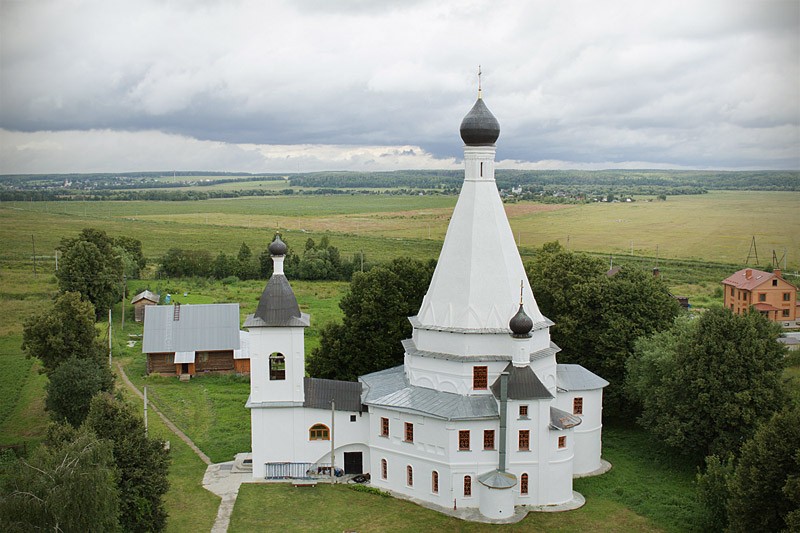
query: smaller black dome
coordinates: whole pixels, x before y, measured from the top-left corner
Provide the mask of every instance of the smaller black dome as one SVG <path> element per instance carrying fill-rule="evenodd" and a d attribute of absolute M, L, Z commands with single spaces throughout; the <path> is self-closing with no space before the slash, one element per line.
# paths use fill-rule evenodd
<path fill-rule="evenodd" d="M 287 254 L 288 248 L 286 244 L 282 241 L 279 234 L 276 234 L 274 239 L 268 247 L 269 253 L 273 256 L 282 256 Z"/>
<path fill-rule="evenodd" d="M 483 99 L 479 97 L 475 104 L 462 121 L 460 128 L 460 134 L 462 139 L 466 145 L 477 146 L 494 145 L 499 136 L 500 130 L 499 123 L 490 111 L 483 101 Z"/>
<path fill-rule="evenodd" d="M 533 327 L 533 321 L 525 312 L 521 303 L 518 312 L 511 319 L 509 323 L 509 328 L 511 329 L 513 338 L 528 338 Z"/>

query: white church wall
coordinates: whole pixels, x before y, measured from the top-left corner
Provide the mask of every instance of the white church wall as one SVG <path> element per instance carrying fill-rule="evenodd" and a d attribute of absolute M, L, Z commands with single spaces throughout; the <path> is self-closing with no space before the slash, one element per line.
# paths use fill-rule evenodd
<path fill-rule="evenodd" d="M 479 333 L 468 334 L 422 329 L 415 329 L 411 337 L 419 350 L 466 356 L 481 356 L 503 354 L 512 354 L 515 346 L 514 341 L 507 332 L 508 322 L 518 310 L 518 295 L 516 300 L 511 299 L 511 311 L 502 326 L 502 333 Z M 545 328 L 532 332 L 532 337 L 526 341 L 526 348 L 528 354 L 550 347 L 549 331 Z"/>
<path fill-rule="evenodd" d="M 548 461 L 547 470 L 548 486 L 547 504 L 558 504 L 567 502 L 572 499 L 572 484 L 574 460 L 574 452 L 576 443 L 574 437 L 574 430 L 548 430 L 549 441 L 547 445 L 547 453 Z"/>
<path fill-rule="evenodd" d="M 558 408 L 582 418 L 582 423 L 573 429 L 574 433 L 575 447 L 574 474 L 585 474 L 601 468 L 602 435 L 602 388 L 593 390 L 573 391 L 560 391 L 557 397 L 556 404 Z M 575 413 L 575 398 L 581 398 L 582 413 Z"/>
<path fill-rule="evenodd" d="M 451 392 L 463 395 L 493 394 L 490 389 L 473 389 L 473 367 L 478 366 L 486 366 L 488 373 L 487 385 L 491 386 L 507 365 L 509 361 L 483 361 L 477 360 L 473 363 L 469 363 L 409 355 L 405 355 L 405 362 L 406 375 L 412 385 L 430 388 L 444 392 Z"/>
<path fill-rule="evenodd" d="M 287 401 L 300 402 L 304 401 L 303 384 L 303 379 L 305 375 L 304 356 L 304 328 L 300 327 L 260 327 L 250 329 L 251 393 L 251 401 L 256 402 L 279 401 L 283 402 Z M 285 379 L 281 380 L 270 379 L 270 356 L 274 353 L 281 353 L 285 358 Z"/>

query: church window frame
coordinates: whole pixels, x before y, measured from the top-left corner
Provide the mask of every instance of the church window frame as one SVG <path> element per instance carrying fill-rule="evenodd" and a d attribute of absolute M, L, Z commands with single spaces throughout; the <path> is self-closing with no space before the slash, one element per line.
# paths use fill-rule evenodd
<path fill-rule="evenodd" d="M 414 424 L 410 422 L 405 422 L 404 431 L 404 441 L 410 443 L 414 443 Z"/>
<path fill-rule="evenodd" d="M 473 390 L 488 390 L 488 366 L 473 366 Z"/>
<path fill-rule="evenodd" d="M 520 479 L 520 495 L 529 495 L 529 477 L 527 473 L 522 473 Z"/>
<path fill-rule="evenodd" d="M 465 475 L 463 481 L 463 497 L 472 497 L 472 479 L 470 475 Z"/>
<path fill-rule="evenodd" d="M 530 451 L 530 430 L 525 429 L 523 430 L 519 430 L 518 437 L 518 449 L 521 451 Z"/>
<path fill-rule="evenodd" d="M 576 415 L 583 415 L 583 397 L 575 397 L 573 400 L 573 414 Z"/>
<path fill-rule="evenodd" d="M 330 430 L 327 425 L 320 423 L 312 425 L 309 429 L 309 441 L 330 441 Z"/>
<path fill-rule="evenodd" d="M 458 437 L 459 451 L 470 451 L 470 430 L 459 430 Z"/>
<path fill-rule="evenodd" d="M 386 480 L 388 479 L 388 463 L 386 459 L 382 457 L 381 462 L 381 479 Z"/>
<path fill-rule="evenodd" d="M 411 465 L 407 465 L 406 472 L 407 476 L 406 483 L 407 481 L 407 486 L 412 487 L 413 487 L 413 468 Z"/>
<path fill-rule="evenodd" d="M 486 429 L 488 430 L 484 430 L 483 441 L 484 450 L 495 450 L 495 430 L 491 429 Z"/>
<path fill-rule="evenodd" d="M 269 357 L 269 381 L 282 381 L 286 380 L 286 358 L 281 352 L 273 352 Z"/>
<path fill-rule="evenodd" d="M 528 405 L 520 405 L 519 408 L 519 418 L 522 419 L 527 419 L 528 417 Z"/>
<path fill-rule="evenodd" d="M 433 469 L 431 476 L 431 490 L 433 494 L 438 494 L 439 490 L 439 476 L 438 471 L 434 470 Z"/>
<path fill-rule="evenodd" d="M 388 417 L 381 417 L 380 436 L 383 437 L 388 437 L 389 435 L 389 421 Z"/>
<path fill-rule="evenodd" d="M 558 439 L 558 447 L 559 449 L 563 449 L 567 447 L 567 440 L 566 442 L 567 437 L 565 436 L 559 436 Z"/>

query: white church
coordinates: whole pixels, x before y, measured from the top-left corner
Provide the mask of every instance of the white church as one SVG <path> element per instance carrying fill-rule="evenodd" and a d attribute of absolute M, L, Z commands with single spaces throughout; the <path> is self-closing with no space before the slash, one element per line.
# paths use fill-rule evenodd
<path fill-rule="evenodd" d="M 370 473 L 372 486 L 446 508 L 476 508 L 486 519 L 512 518 L 516 506 L 566 506 L 581 498 L 571 490 L 573 477 L 601 472 L 602 391 L 608 382 L 578 365 L 557 364 L 558 347 L 550 340 L 549 327 L 554 324 L 538 310 L 494 178 L 495 143 L 499 135 L 499 125 L 480 95 L 461 123 L 460 132 L 464 142 L 465 178 L 430 286 L 417 315 L 409 318 L 414 329 L 411 338 L 404 341 L 404 365 L 362 376 L 354 383 L 305 377 L 304 328 L 309 326 L 309 316 L 301 312 L 282 267 L 287 248 L 278 235 L 269 247 L 275 267 L 254 314 L 244 322 L 250 333 L 251 393 L 246 406 L 251 410 L 253 478 L 257 479 L 303 477 L 308 471 L 325 473 L 333 454 L 335 467 L 349 474 Z"/>

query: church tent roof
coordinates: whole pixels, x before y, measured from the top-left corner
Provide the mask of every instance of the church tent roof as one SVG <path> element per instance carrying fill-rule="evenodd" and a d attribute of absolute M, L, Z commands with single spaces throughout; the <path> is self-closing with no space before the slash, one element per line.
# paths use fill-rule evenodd
<path fill-rule="evenodd" d="M 553 399 L 552 395 L 539 379 L 529 366 L 517 367 L 510 363 L 503 372 L 509 372 L 508 387 L 508 399 L 513 400 L 544 399 Z M 500 377 L 492 384 L 491 389 L 495 396 L 499 398 L 500 394 Z"/>

